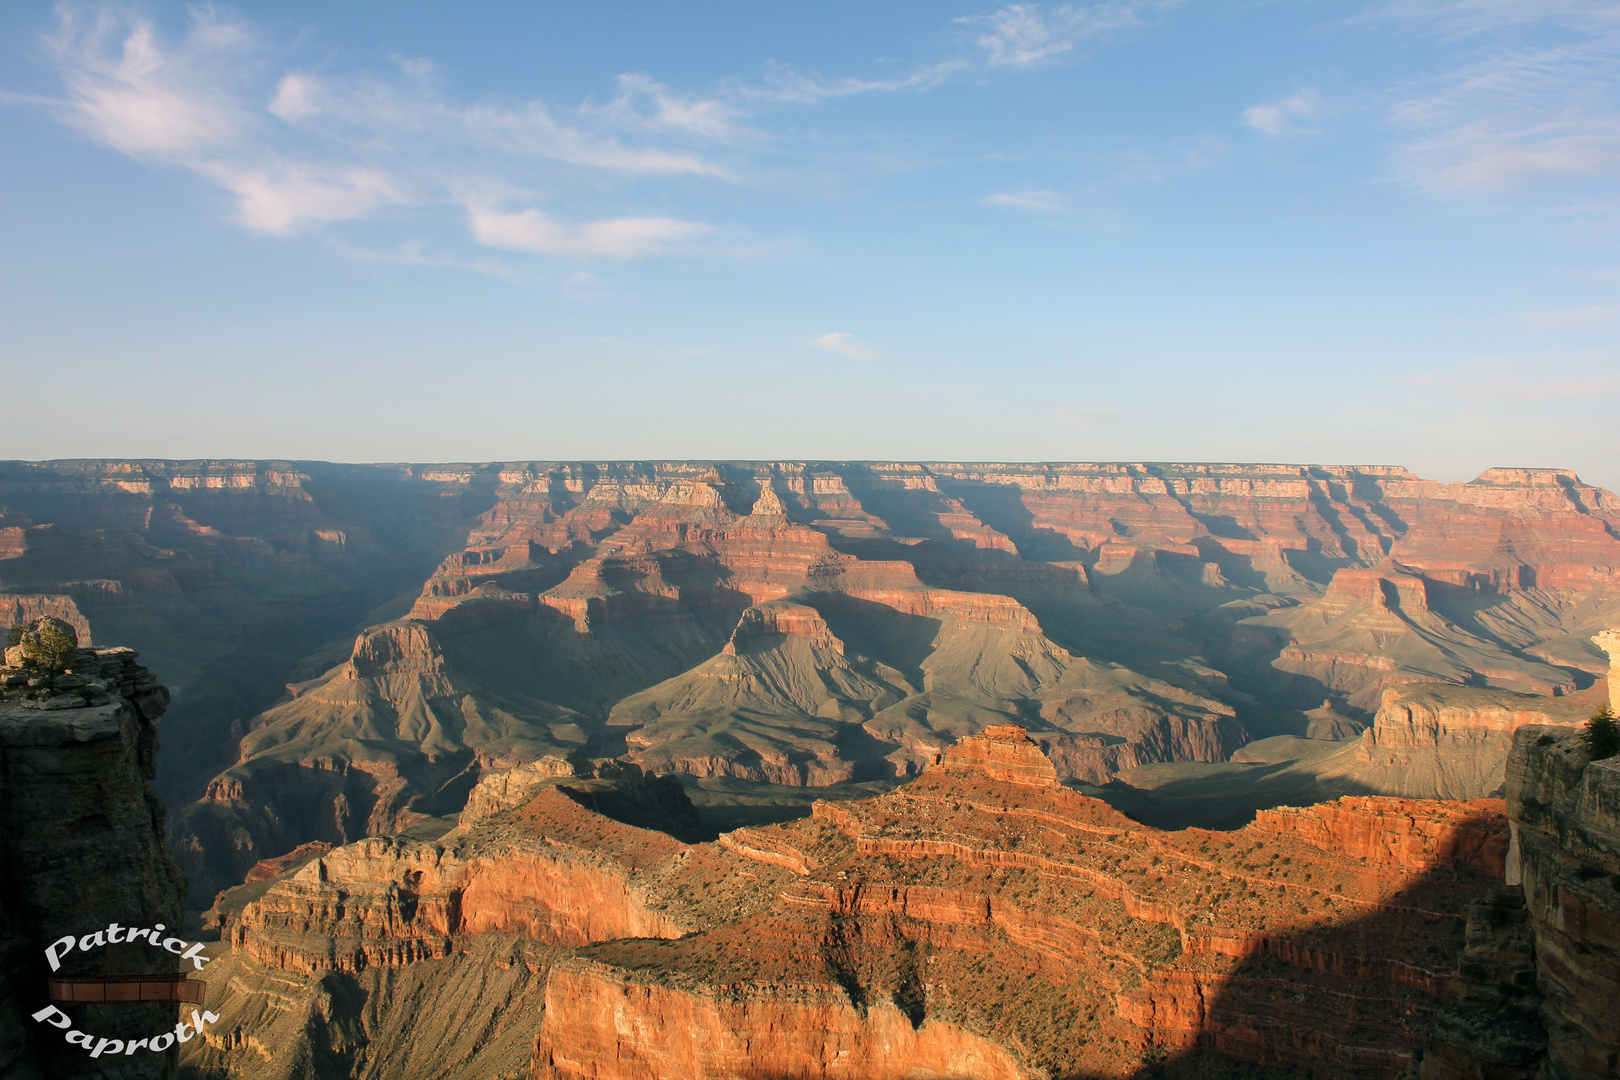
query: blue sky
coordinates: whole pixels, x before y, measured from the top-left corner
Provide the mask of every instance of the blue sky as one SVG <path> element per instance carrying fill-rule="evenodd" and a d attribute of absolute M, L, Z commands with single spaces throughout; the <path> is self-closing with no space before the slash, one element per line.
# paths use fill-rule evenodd
<path fill-rule="evenodd" d="M 1620 489 L 1620 5 L 1569 0 L 1386 0 L 1370 4 L 1108 0 L 1096 4 L 702 3 L 4 5 L 0 22 L 0 456 L 237 456 L 383 460 L 654 457 L 1313 461 L 1404 464 L 1437 479 L 1466 479 L 1493 465 L 1557 465 Z"/>

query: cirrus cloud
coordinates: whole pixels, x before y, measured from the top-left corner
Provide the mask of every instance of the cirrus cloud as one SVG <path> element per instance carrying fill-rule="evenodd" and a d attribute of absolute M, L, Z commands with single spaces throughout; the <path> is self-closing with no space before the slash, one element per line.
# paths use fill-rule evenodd
<path fill-rule="evenodd" d="M 980 79 L 1079 59 L 1109 35 L 1150 25 L 1181 0 L 1106 0 L 1050 5 L 1015 3 L 955 19 L 957 46 L 941 58 L 921 60 L 888 78 L 806 76 L 770 65 L 762 82 L 722 81 L 711 94 L 683 92 L 640 72 L 618 74 L 607 98 L 564 103 L 490 95 L 471 99 L 455 94 L 442 70 L 429 58 L 396 56 L 380 70 L 357 70 L 329 54 L 313 65 L 288 62 L 296 45 L 272 39 L 245 20 L 215 6 L 189 8 L 184 24 L 168 32 L 155 16 L 122 3 L 67 3 L 57 7 L 57 26 L 42 39 L 62 89 L 57 98 L 2 98 L 45 107 L 94 141 L 131 157 L 192 172 L 229 197 L 242 227 L 283 237 L 402 211 L 450 210 L 475 244 L 556 257 L 629 259 L 689 250 L 716 227 L 673 215 L 642 216 L 605 203 L 629 186 L 670 179 L 741 183 L 749 155 L 773 141 L 754 125 L 766 109 L 852 94 L 929 90 L 957 79 Z M 988 204 L 1057 213 L 1066 208 L 1049 192 L 1002 192 L 987 197 Z M 594 204 L 574 222 L 559 217 L 554 206 L 581 193 Z"/>
<path fill-rule="evenodd" d="M 534 208 L 508 213 L 469 207 L 471 230 L 478 241 L 488 246 L 548 255 L 629 259 L 662 253 L 681 242 L 703 236 L 713 230 L 707 225 L 661 217 L 623 218 L 575 224 L 564 223 Z"/>
<path fill-rule="evenodd" d="M 835 352 L 857 360 L 868 361 L 880 359 L 882 355 L 876 350 L 857 343 L 850 332 L 832 332 L 819 337 L 814 343 L 820 348 Z"/>
<path fill-rule="evenodd" d="M 473 239 L 488 246 L 566 257 L 634 258 L 662 252 L 708 231 L 708 226 L 661 217 L 620 217 L 571 225 L 533 207 L 500 214 L 468 201 L 467 190 L 510 189 L 537 166 L 627 176 L 691 175 L 724 181 L 731 174 L 703 150 L 733 133 L 727 109 L 717 102 L 684 98 L 641 76 L 621 76 L 618 93 L 606 106 L 577 106 L 570 117 L 539 101 L 456 101 L 445 92 L 431 61 L 396 57 L 394 74 L 334 76 L 294 69 L 266 78 L 273 50 L 252 27 L 208 7 L 192 9 L 185 32 L 167 40 L 152 19 L 130 8 L 64 4 L 44 44 L 62 82 L 62 97 L 38 102 L 95 141 L 133 157 L 187 169 L 231 195 L 240 225 L 283 236 L 330 223 L 359 219 L 391 206 L 460 205 L 467 213 Z"/>
<path fill-rule="evenodd" d="M 1319 95 L 1313 90 L 1307 89 L 1277 101 L 1253 106 L 1244 110 L 1243 119 L 1248 126 L 1264 134 L 1275 137 L 1299 134 L 1312 134 L 1315 130 L 1300 126 L 1300 121 L 1314 119 L 1322 112 L 1323 106 Z"/>
<path fill-rule="evenodd" d="M 997 192 L 986 196 L 983 201 L 990 206 L 1048 213 L 1067 213 L 1069 209 L 1060 196 L 1054 192 L 1045 190 L 1023 190 L 1019 191 Z"/>

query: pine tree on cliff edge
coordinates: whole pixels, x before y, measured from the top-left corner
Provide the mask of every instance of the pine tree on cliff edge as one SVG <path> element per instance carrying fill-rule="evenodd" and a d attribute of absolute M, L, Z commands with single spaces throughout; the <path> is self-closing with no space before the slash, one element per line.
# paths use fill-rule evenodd
<path fill-rule="evenodd" d="M 1602 760 L 1620 754 L 1620 727 L 1609 705 L 1606 703 L 1600 706 L 1584 727 L 1583 737 L 1591 760 Z"/>

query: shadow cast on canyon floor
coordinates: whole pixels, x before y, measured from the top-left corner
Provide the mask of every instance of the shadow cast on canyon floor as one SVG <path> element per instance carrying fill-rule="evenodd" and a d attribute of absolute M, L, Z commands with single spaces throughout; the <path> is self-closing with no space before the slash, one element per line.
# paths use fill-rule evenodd
<path fill-rule="evenodd" d="M 1466 866 L 1438 863 L 1412 875 L 1399 891 L 1383 899 L 1377 910 L 1356 918 L 1305 923 L 1287 934 L 1270 936 L 1234 967 L 1212 994 L 1206 988 L 1200 1025 L 1176 1047 L 1154 1051 L 1131 1080 L 1290 1080 L 1294 1078 L 1366 1080 L 1392 1080 L 1421 1056 L 1463 948 L 1466 905 L 1500 882 L 1495 876 Z"/>
<path fill-rule="evenodd" d="M 1325 779 L 1320 775 L 1325 766 L 1354 750 L 1357 738 L 1338 742 L 1321 742 L 1320 748 L 1294 759 L 1272 762 L 1163 763 L 1131 770 L 1105 785 L 1072 784 L 1076 790 L 1102 800 L 1135 821 L 1160 829 L 1176 830 L 1194 826 L 1219 830 L 1236 830 L 1253 821 L 1257 812 L 1281 806 L 1306 806 L 1348 795 L 1377 795 L 1383 792 L 1343 775 Z"/>

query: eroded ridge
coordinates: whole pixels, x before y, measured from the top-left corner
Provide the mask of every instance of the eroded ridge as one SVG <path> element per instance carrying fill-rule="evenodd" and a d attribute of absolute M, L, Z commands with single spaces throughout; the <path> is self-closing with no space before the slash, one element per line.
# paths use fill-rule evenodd
<path fill-rule="evenodd" d="M 875 799 L 818 803 L 809 819 L 730 832 L 714 844 L 691 844 L 596 815 L 550 777 L 527 789 L 512 778 L 487 777 L 460 829 L 436 843 L 378 837 L 318 855 L 244 907 L 228 926 L 236 948 L 225 964 L 244 1026 L 214 1035 L 195 1060 L 245 1078 L 266 1075 L 246 1048 L 270 1045 L 273 1030 L 326 1054 L 341 1026 L 366 1077 L 425 1065 L 426 1046 L 454 1047 L 462 1076 L 493 1075 L 492 1051 L 444 1018 L 402 1015 L 421 994 L 401 987 L 466 983 L 468 966 L 502 959 L 503 1013 L 487 1017 L 509 1066 L 517 1033 L 527 1023 L 525 1070 L 535 1077 L 899 1077 L 918 1067 L 944 1075 L 1130 1077 L 1151 1065 L 1183 1062 L 1193 1075 L 1220 1076 L 1240 1061 L 1326 1076 L 1395 1077 L 1423 1048 L 1463 944 L 1463 907 L 1499 879 L 1508 837 L 1500 803 L 1350 798 L 1312 808 L 1275 810 L 1238 832 L 1147 829 L 1045 774 L 1037 745 L 1008 724 L 956 747 L 915 781 Z M 346 1028 L 340 985 L 354 985 L 367 1011 Z M 323 1008 L 334 1020 L 314 1030 L 304 1020 Z"/>

